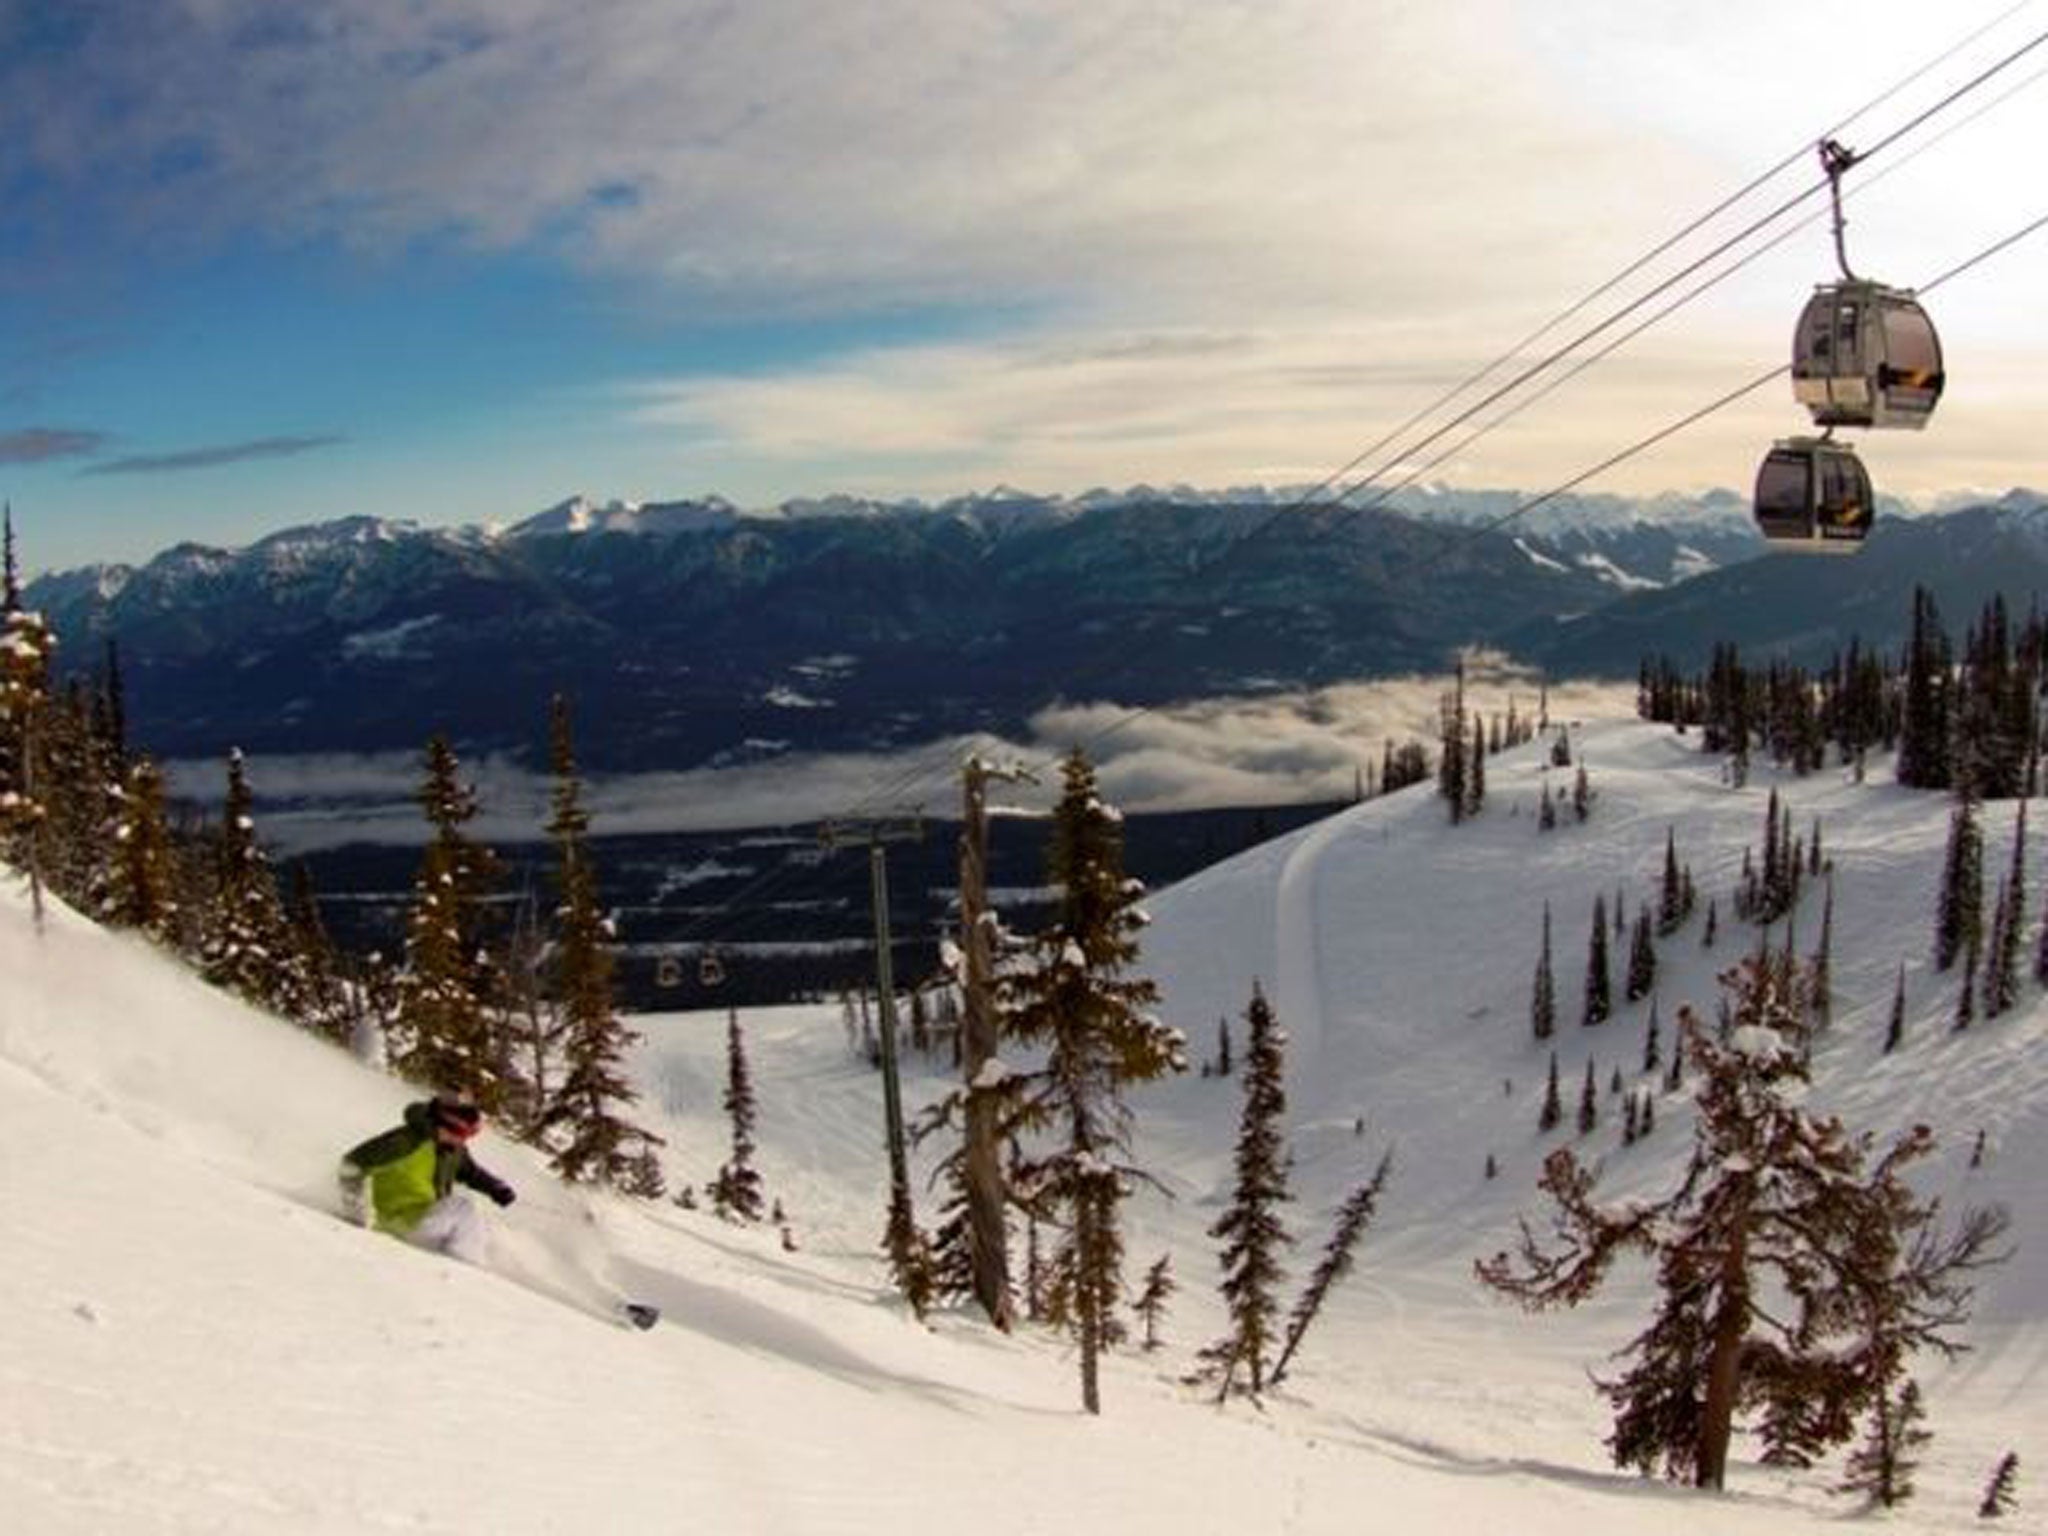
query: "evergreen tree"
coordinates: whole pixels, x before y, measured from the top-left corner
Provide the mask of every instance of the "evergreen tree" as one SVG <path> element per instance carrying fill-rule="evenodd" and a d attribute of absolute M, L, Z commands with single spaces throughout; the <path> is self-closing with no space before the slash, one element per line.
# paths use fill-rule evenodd
<path fill-rule="evenodd" d="M 507 1068 L 486 1007 L 494 980 L 486 953 L 485 900 L 498 875 L 498 860 L 489 850 L 473 842 L 463 830 L 479 811 L 473 789 L 461 781 L 459 762 L 445 737 L 431 738 L 424 759 L 424 780 L 416 797 L 433 832 L 423 856 L 407 921 L 405 967 L 399 978 L 399 1040 L 395 1065 L 429 1087 L 468 1095 L 489 1113 L 498 1113 L 508 1098 Z"/>
<path fill-rule="evenodd" d="M 1582 1018 L 1582 1025 L 1590 1027 L 1604 1023 L 1611 1013 L 1611 990 L 1606 913 L 1604 897 L 1596 895 L 1590 933 Z"/>
<path fill-rule="evenodd" d="M 1583 762 L 1576 767 L 1572 793 L 1572 805 L 1576 819 L 1583 824 L 1589 817 L 1592 797 L 1589 778 Z"/>
<path fill-rule="evenodd" d="M 1562 1118 L 1562 1107 L 1557 1057 L 1554 1050 L 1550 1056 L 1546 1091 L 1539 1113 L 1539 1132 L 1547 1132 L 1555 1128 Z"/>
<path fill-rule="evenodd" d="M 1639 909 L 1633 928 L 1631 947 L 1626 973 L 1624 993 L 1627 1001 L 1634 1002 L 1650 994 L 1655 985 L 1657 961 L 1649 910 L 1646 906 Z"/>
<path fill-rule="evenodd" d="M 1967 1030 L 1975 1020 L 1981 948 L 1979 939 L 1973 933 L 1966 948 L 1953 1028 L 1957 1033 Z"/>
<path fill-rule="evenodd" d="M 1171 1255 L 1164 1255 L 1147 1270 L 1143 1287 L 1133 1306 L 1143 1325 L 1142 1348 L 1149 1353 L 1160 1348 L 1159 1326 L 1167 1314 L 1167 1302 L 1178 1288 L 1171 1274 Z"/>
<path fill-rule="evenodd" d="M 747 1222 L 760 1221 L 764 1209 L 761 1177 L 752 1165 L 755 1143 L 756 1106 L 738 1011 L 731 1008 L 728 1015 L 727 1044 L 727 1085 L 721 1103 L 730 1120 L 732 1154 L 706 1188 L 717 1214 L 726 1219 Z"/>
<path fill-rule="evenodd" d="M 229 752 L 225 801 L 217 845 L 214 906 L 206 917 L 201 957 L 207 981 L 228 989 L 260 1007 L 283 1010 L 291 990 L 287 928 L 274 874 L 255 834 L 252 793 L 242 752 L 238 749 Z"/>
<path fill-rule="evenodd" d="M 350 1044 L 355 1012 L 343 974 L 343 960 L 323 922 L 310 872 L 304 862 L 292 864 L 284 906 L 288 949 L 292 957 L 284 1010 L 308 1029 L 342 1046 Z"/>
<path fill-rule="evenodd" d="M 152 760 L 144 756 L 132 765 L 118 805 L 115 838 L 119 849 L 104 915 L 112 925 L 138 929 L 160 942 L 171 942 L 179 916 L 176 859 L 167 818 L 162 772 Z"/>
<path fill-rule="evenodd" d="M 1557 823 L 1556 805 L 1547 778 L 1542 785 L 1538 816 L 1539 831 L 1553 830 Z"/>
<path fill-rule="evenodd" d="M 1646 1027 L 1643 1069 L 1644 1073 L 1653 1073 L 1659 1070 L 1662 1064 L 1659 1014 L 1656 1000 L 1653 996 Z"/>
<path fill-rule="evenodd" d="M 1577 1114 L 1577 1125 L 1580 1136 L 1588 1135 L 1596 1128 L 1598 1119 L 1598 1099 L 1594 1063 L 1588 1058 Z"/>
<path fill-rule="evenodd" d="M 1370 1225 L 1391 1174 L 1392 1153 L 1384 1153 L 1371 1178 L 1348 1195 L 1339 1210 L 1330 1237 L 1312 1275 L 1291 1312 L 1285 1341 L 1271 1374 L 1270 1384 L 1277 1389 L 1287 1368 L 1333 1287 L 1351 1270 L 1356 1244 Z"/>
<path fill-rule="evenodd" d="M 1717 898 L 1710 898 L 1702 938 L 1702 948 L 1712 948 L 1717 936 L 1718 923 Z"/>
<path fill-rule="evenodd" d="M 1232 1040 L 1227 1017 L 1219 1020 L 1218 1053 L 1215 1066 L 1216 1076 L 1229 1077 L 1234 1069 Z"/>
<path fill-rule="evenodd" d="M 1551 1153 L 1540 1185 L 1556 1206 L 1548 1245 L 1525 1225 L 1517 1249 L 1477 1264 L 1480 1280 L 1532 1310 L 1577 1304 L 1595 1291 L 1622 1252 L 1643 1252 L 1657 1262 L 1662 1304 L 1651 1324 L 1621 1354 L 1633 1362 L 1620 1377 L 1598 1383 L 1617 1413 L 1608 1445 L 1617 1464 L 1720 1488 L 1737 1411 L 1755 1412 L 1766 1461 L 1802 1464 L 1853 1435 L 1857 1419 L 1897 1382 L 1911 1353 L 1926 1346 L 1946 1355 L 1959 1348 L 1947 1335 L 1967 1318 L 1972 1273 L 1996 1259 L 2004 1213 L 1972 1210 L 1952 1233 L 1935 1230 L 1936 1209 L 1904 1183 L 1904 1170 L 1934 1147 L 1930 1131 L 1915 1126 L 1871 1162 L 1869 1140 L 1807 1110 L 1808 1060 L 1793 969 L 1771 958 L 1749 960 L 1725 980 L 1736 996 L 1736 1024 L 1724 1046 L 1687 1021 L 1682 1045 L 1701 1077 L 1693 1157 L 1673 1194 L 1604 1208 L 1593 1199 L 1594 1177 L 1568 1148 Z"/>
<path fill-rule="evenodd" d="M 1687 914 L 1684 886 L 1675 848 L 1675 828 L 1667 827 L 1667 838 L 1661 884 L 1657 928 L 1660 935 L 1668 936 L 1682 924 Z"/>
<path fill-rule="evenodd" d="M 1281 1121 L 1287 1103 L 1282 1080 L 1285 1037 L 1256 986 L 1245 1016 L 1249 1032 L 1240 1132 L 1234 1157 L 1235 1177 L 1232 1204 L 1208 1231 L 1224 1245 L 1218 1257 L 1224 1272 L 1221 1289 L 1230 1325 L 1228 1334 L 1200 1352 L 1206 1378 L 1217 1382 L 1219 1402 L 1240 1389 L 1256 1400 L 1264 1389 L 1268 1355 L 1273 1343 L 1279 1303 L 1276 1291 L 1283 1278 L 1281 1251 L 1293 1241 L 1281 1221 L 1279 1206 L 1290 1199 L 1286 1176 L 1288 1160 Z"/>
<path fill-rule="evenodd" d="M 1958 792 L 1952 815 L 1938 902 L 1934 953 L 1937 970 L 1948 971 L 1976 935 L 1981 940 L 1982 894 L 1982 839 L 1973 795 L 1966 788 Z"/>
<path fill-rule="evenodd" d="M 1551 959 L 1551 915 L 1547 900 L 1543 910 L 1541 947 L 1532 985 L 1531 1008 L 1532 1033 L 1537 1040 L 1548 1040 L 1553 1036 L 1555 1028 L 1555 991 Z"/>
<path fill-rule="evenodd" d="M 663 1194 L 663 1178 L 655 1151 L 664 1141 L 623 1118 L 637 1098 L 622 1062 L 639 1037 L 617 1016 L 612 991 L 612 927 L 600 906 L 567 698 L 557 694 L 551 704 L 550 759 L 554 780 L 551 817 L 546 829 L 555 847 L 558 892 L 553 987 L 560 1012 L 565 1056 L 561 1081 L 542 1093 L 535 1137 L 551 1151 L 554 1170 L 571 1183 L 590 1183 L 649 1198 Z"/>
<path fill-rule="evenodd" d="M 1070 1316 L 1078 1336 L 1083 1408 L 1099 1413 L 1098 1356 L 1113 1342 L 1123 1251 L 1118 1210 L 1133 1169 L 1118 1161 L 1129 1145 L 1129 1114 L 1123 1102 L 1124 1086 L 1186 1069 L 1183 1037 L 1146 1011 L 1158 1000 L 1153 982 L 1128 973 L 1136 958 L 1142 886 L 1125 875 L 1121 817 L 1099 799 L 1093 768 L 1077 750 L 1063 764 L 1063 791 L 1052 820 L 1051 874 L 1061 894 L 1053 922 L 1036 939 L 1007 986 L 1010 1029 L 1019 1044 L 1044 1050 L 1043 1063 L 1034 1072 L 1018 1072 L 1015 1123 L 1018 1132 L 1048 1134 L 1058 1143 L 1019 1169 L 1022 1196 L 1068 1218 L 1056 1274 L 1071 1299 Z"/>
<path fill-rule="evenodd" d="M 2019 1460 L 2016 1453 L 2008 1452 L 1995 1467 L 1977 1511 L 1980 1518 L 1995 1518 L 2010 1513 L 2016 1505 L 2015 1490 Z"/>
<path fill-rule="evenodd" d="M 42 833 L 51 786 L 47 771 L 39 771 L 51 702 L 50 679 L 56 639 L 40 615 L 22 610 L 16 571 L 10 508 L 4 519 L 4 581 L 0 581 L 0 856 L 33 876 L 39 894 L 43 873 Z"/>
<path fill-rule="evenodd" d="M 2008 872 L 2001 885 L 1992 925 L 1990 959 L 1987 969 L 1984 1000 L 1987 1019 L 1998 1017 L 2014 1006 L 2018 998 L 2021 959 L 2020 952 L 2025 915 L 2025 875 L 2027 806 L 2023 799 L 2016 811 L 2012 852 Z"/>
<path fill-rule="evenodd" d="M 1901 961 L 1898 970 L 1895 991 L 1889 1023 L 1883 1046 L 1884 1053 L 1889 1054 L 1897 1048 L 1902 1040 L 1905 1017 L 1906 998 L 1904 965 Z"/>
<path fill-rule="evenodd" d="M 1819 947 L 1812 958 L 1808 973 L 1808 1003 L 1812 1010 L 1814 1027 L 1825 1028 L 1832 1020 L 1832 937 L 1834 906 L 1834 887 L 1831 874 L 1826 882 Z"/>
<path fill-rule="evenodd" d="M 1438 770 L 1438 791 L 1448 808 L 1449 819 L 1453 825 L 1459 824 L 1466 814 L 1469 792 L 1468 783 L 1472 753 L 1468 749 L 1464 703 L 1464 667 L 1462 656 L 1457 663 L 1454 688 L 1440 699 L 1440 756 Z"/>
<path fill-rule="evenodd" d="M 1908 1378 L 1895 1399 L 1888 1390 L 1878 1393 L 1874 1400 L 1866 1442 L 1847 1459 L 1845 1480 L 1834 1491 L 1863 1495 L 1871 1506 L 1894 1507 L 1911 1497 L 1914 1490 L 1911 1475 L 1917 1464 L 1915 1453 L 1931 1439 L 1930 1433 L 1918 1426 L 1925 1416 L 1917 1383 Z"/>
<path fill-rule="evenodd" d="M 1899 784 L 1920 788 L 1948 788 L 1951 783 L 1951 684 L 1948 640 L 1941 627 L 1932 596 L 1923 588 L 1915 587 L 1899 733 L 1896 771 Z"/>
<path fill-rule="evenodd" d="M 1475 711 L 1472 718 L 1470 740 L 1466 766 L 1464 815 L 1468 818 L 1478 815 L 1483 808 L 1486 790 L 1485 777 L 1485 732 L 1479 713 Z"/>

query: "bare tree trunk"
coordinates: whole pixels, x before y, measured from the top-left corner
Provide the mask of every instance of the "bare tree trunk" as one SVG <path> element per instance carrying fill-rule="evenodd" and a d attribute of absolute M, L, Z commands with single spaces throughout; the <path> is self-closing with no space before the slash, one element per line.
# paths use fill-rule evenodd
<path fill-rule="evenodd" d="M 1695 1486 L 1720 1490 L 1724 1485 L 1733 1420 L 1740 1384 L 1740 1353 L 1748 1329 L 1749 1291 L 1747 1268 L 1747 1198 L 1738 1201 L 1733 1227 L 1721 1264 L 1721 1299 L 1713 1324 L 1712 1345 L 1696 1455 Z"/>

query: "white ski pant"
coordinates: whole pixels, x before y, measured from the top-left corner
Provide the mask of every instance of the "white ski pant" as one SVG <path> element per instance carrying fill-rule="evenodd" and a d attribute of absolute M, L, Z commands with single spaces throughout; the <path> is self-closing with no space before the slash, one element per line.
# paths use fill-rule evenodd
<path fill-rule="evenodd" d="M 465 1194 L 452 1192 L 435 1202 L 406 1236 L 414 1244 L 478 1266 L 484 1265 L 488 1255 L 488 1233 L 483 1214 L 475 1202 Z"/>

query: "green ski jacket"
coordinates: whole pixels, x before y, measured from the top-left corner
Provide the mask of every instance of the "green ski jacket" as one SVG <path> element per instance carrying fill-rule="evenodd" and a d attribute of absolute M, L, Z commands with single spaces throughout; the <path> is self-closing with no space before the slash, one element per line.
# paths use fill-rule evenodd
<path fill-rule="evenodd" d="M 440 1143 L 433 1132 L 430 1100 L 407 1105 L 401 1125 L 362 1142 L 345 1155 L 339 1169 L 345 1207 L 354 1203 L 367 1179 L 376 1227 L 402 1236 L 416 1226 L 430 1207 L 459 1184 L 476 1189 L 501 1205 L 511 1200 L 511 1187 L 474 1161 L 465 1146 Z"/>

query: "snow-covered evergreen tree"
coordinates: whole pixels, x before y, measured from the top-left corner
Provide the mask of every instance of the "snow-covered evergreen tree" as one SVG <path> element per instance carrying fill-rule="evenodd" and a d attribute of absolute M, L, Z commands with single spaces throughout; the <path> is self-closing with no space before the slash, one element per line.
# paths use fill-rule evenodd
<path fill-rule="evenodd" d="M 1438 792 L 1446 804 L 1450 821 L 1454 826 L 1463 820 L 1468 811 L 1470 762 L 1475 755 L 1467 741 L 1467 725 L 1464 707 L 1464 665 L 1461 657 L 1457 664 L 1453 689 L 1442 696 L 1440 703 L 1440 753 L 1438 769 Z"/>
<path fill-rule="evenodd" d="M 1977 1511 L 1979 1518 L 1996 1518 L 2012 1512 L 2016 1505 L 2016 1485 L 2019 1461 L 2017 1453 L 2007 1452 L 1995 1466 Z"/>
<path fill-rule="evenodd" d="M 57 638 L 41 615 L 22 608 L 10 505 L 0 515 L 0 534 L 4 534 L 4 550 L 0 550 L 0 857 L 29 875 L 39 914 L 42 890 L 49 879 L 47 834 L 52 796 L 62 788 L 51 772 L 50 741 L 54 725 L 50 678 Z"/>
<path fill-rule="evenodd" d="M 1557 1055 L 1554 1050 L 1550 1056 L 1545 1094 L 1539 1112 L 1539 1132 L 1547 1132 L 1555 1128 L 1562 1118 L 1562 1104 Z"/>
<path fill-rule="evenodd" d="M 1997 1018 L 2011 1009 L 2018 1000 L 2020 979 L 2022 932 L 2025 922 L 2025 880 L 2027 805 L 2021 800 L 2015 816 L 2013 843 L 2008 872 L 2002 881 L 1992 923 L 1983 999 L 1986 1018 Z"/>
<path fill-rule="evenodd" d="M 1357 1243 L 1368 1229 L 1391 1176 L 1393 1164 L 1392 1152 L 1383 1155 L 1372 1176 L 1348 1195 L 1340 1207 L 1316 1269 L 1291 1310 L 1285 1341 L 1269 1379 L 1276 1389 L 1332 1289 L 1352 1269 Z"/>
<path fill-rule="evenodd" d="M 732 1008 L 728 1013 L 727 1046 L 727 1086 L 721 1101 L 730 1121 L 732 1154 L 706 1188 L 716 1211 L 721 1217 L 749 1222 L 760 1220 L 765 1206 L 761 1177 L 751 1164 L 756 1148 L 754 1137 L 757 1112 L 738 1011 Z"/>
<path fill-rule="evenodd" d="M 1684 881 L 1676 853 L 1674 827 L 1667 827 L 1667 837 L 1661 882 L 1657 926 L 1660 935 L 1668 936 L 1681 926 L 1688 912 Z"/>
<path fill-rule="evenodd" d="M 1171 1254 L 1161 1256 L 1147 1271 L 1143 1285 L 1132 1305 L 1142 1324 L 1142 1348 L 1149 1353 L 1161 1347 L 1159 1328 L 1167 1313 L 1167 1303 L 1179 1288 L 1171 1273 Z"/>
<path fill-rule="evenodd" d="M 564 1047 L 561 1079 L 543 1099 L 536 1125 L 537 1138 L 551 1150 L 554 1169 L 570 1182 L 588 1182 L 649 1198 L 660 1197 L 664 1183 L 655 1149 L 665 1143 L 625 1118 L 637 1097 L 622 1062 L 639 1036 L 617 1016 L 612 990 L 612 928 L 600 906 L 567 698 L 557 695 L 551 704 L 550 755 L 554 784 L 548 833 L 555 847 L 558 899 L 552 988 L 561 1017 Z"/>
<path fill-rule="evenodd" d="M 417 1081 L 440 1090 L 467 1094 L 490 1114 L 500 1112 L 509 1097 L 508 1068 L 487 1004 L 495 983 L 484 927 L 484 900 L 498 878 L 498 861 L 491 851 L 471 840 L 464 829 L 479 811 L 473 789 L 461 780 L 459 760 L 445 737 L 436 735 L 428 742 L 418 802 L 433 831 L 416 878 L 406 928 L 405 966 L 398 979 L 399 1038 L 392 1042 L 393 1064 Z"/>
<path fill-rule="evenodd" d="M 1595 1026 L 1605 1022 L 1611 1013 L 1611 988 L 1605 896 L 1596 895 L 1591 926 L 1581 1022 L 1583 1026 Z"/>
<path fill-rule="evenodd" d="M 1835 1491 L 1863 1495 L 1871 1506 L 1894 1507 L 1910 1498 L 1914 1491 L 1911 1474 L 1918 1464 L 1916 1454 L 1932 1437 L 1920 1424 L 1925 1415 L 1917 1383 L 1909 1378 L 1895 1396 L 1888 1390 L 1876 1395 L 1864 1444 L 1849 1456 L 1843 1481 Z"/>
<path fill-rule="evenodd" d="M 262 1007 L 284 1011 L 292 990 L 291 956 L 287 927 L 274 873 L 255 833 L 252 792 L 242 751 L 235 749 L 229 753 L 222 820 L 215 843 L 215 877 L 212 909 L 204 915 L 201 957 L 205 978 Z"/>
<path fill-rule="evenodd" d="M 1464 814 L 1467 819 L 1477 816 L 1483 809 L 1486 791 L 1485 764 L 1485 730 L 1480 716 L 1476 710 L 1472 717 L 1465 773 L 1465 791 Z"/>
<path fill-rule="evenodd" d="M 103 917 L 114 926 L 136 928 L 162 943 L 172 941 L 179 917 L 177 857 L 169 830 L 162 773 L 153 760 L 143 756 L 131 766 L 117 806 L 115 836 L 117 852 Z"/>
<path fill-rule="evenodd" d="M 1556 1022 L 1555 989 L 1551 958 L 1551 916 L 1549 904 L 1546 900 L 1543 910 L 1541 947 L 1532 985 L 1531 1004 L 1531 1022 L 1533 1037 L 1540 1041 L 1552 1038 Z"/>
<path fill-rule="evenodd" d="M 346 966 L 322 919 L 310 872 L 303 861 L 291 865 L 284 902 L 287 943 L 290 955 L 283 1010 L 308 1029 L 343 1046 L 350 1043 L 357 1010 L 345 973 Z"/>
<path fill-rule="evenodd" d="M 1288 1157 L 1282 1121 L 1286 1106 L 1283 1078 L 1285 1037 L 1262 992 L 1255 987 L 1245 1015 L 1248 1031 L 1244 1077 L 1244 1101 L 1234 1159 L 1234 1182 L 1230 1206 L 1208 1231 L 1223 1244 L 1218 1257 L 1224 1273 L 1220 1286 L 1229 1322 L 1229 1333 L 1200 1352 L 1204 1378 L 1217 1383 L 1219 1401 L 1239 1390 L 1256 1399 L 1262 1394 L 1280 1306 L 1277 1289 L 1284 1277 L 1281 1251 L 1293 1241 L 1281 1219 L 1279 1206 L 1291 1199 L 1287 1184 Z"/>
<path fill-rule="evenodd" d="M 1089 1413 L 1100 1412 L 1098 1360 L 1115 1336 L 1123 1253 L 1119 1211 L 1129 1178 L 1140 1172 L 1123 1161 L 1129 1142 L 1129 1113 L 1122 1096 L 1127 1085 L 1186 1069 L 1184 1037 L 1150 1013 L 1158 992 L 1152 981 L 1132 973 L 1144 915 L 1137 905 L 1143 887 L 1125 874 L 1121 816 L 1099 797 L 1093 768 L 1078 750 L 1063 763 L 1063 790 L 1052 819 L 1051 876 L 1061 892 L 1052 923 L 1031 942 L 1023 963 L 1007 983 L 1009 1027 L 1018 1043 L 1044 1049 L 1043 1065 L 1020 1077 L 1016 1129 L 1042 1139 L 1017 1176 L 1025 1198 L 1067 1217 L 1056 1274 L 1078 1339 L 1083 1405 Z"/>
<path fill-rule="evenodd" d="M 1624 995 L 1627 1001 L 1635 1002 L 1649 995 L 1654 988 L 1657 974 L 1657 960 L 1649 908 L 1639 907 L 1633 927 L 1630 952 L 1625 977 Z"/>
<path fill-rule="evenodd" d="M 1966 786 L 1958 791 L 1952 816 L 1937 907 L 1934 953 L 1937 970 L 1950 970 L 1976 934 L 1981 943 L 1983 849 L 1975 799 Z"/>
<path fill-rule="evenodd" d="M 1948 1335 L 1967 1318 L 1971 1272 L 1994 1260 L 2005 1220 L 1999 1211 L 1968 1211 L 1951 1233 L 1935 1230 L 1936 1206 L 1913 1195 L 1902 1173 L 1934 1147 L 1930 1131 L 1915 1126 L 1872 1160 L 1868 1141 L 1807 1110 L 1808 1058 L 1795 969 L 1770 955 L 1748 960 L 1725 980 L 1736 1001 L 1734 1025 L 1725 1044 L 1686 1020 L 1683 1045 L 1700 1077 L 1694 1153 L 1675 1192 L 1606 1208 L 1593 1199 L 1594 1175 L 1566 1148 L 1547 1158 L 1541 1186 L 1556 1206 L 1548 1243 L 1524 1224 L 1518 1247 L 1476 1265 L 1481 1281 L 1532 1310 L 1577 1304 L 1599 1287 L 1622 1252 L 1643 1252 L 1658 1263 L 1661 1302 L 1656 1318 L 1622 1353 L 1633 1363 L 1621 1376 L 1599 1383 L 1617 1412 L 1608 1444 L 1617 1464 L 1720 1488 L 1737 1412 L 1753 1412 L 1767 1459 L 1801 1464 L 1853 1435 L 1857 1419 L 1896 1384 L 1910 1354 L 1925 1346 L 1947 1355 L 1959 1348 Z"/>

